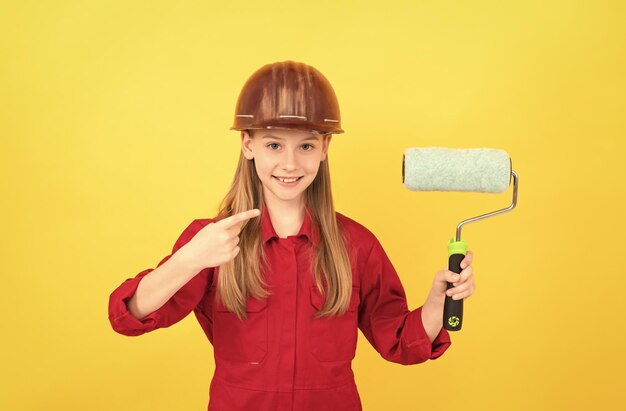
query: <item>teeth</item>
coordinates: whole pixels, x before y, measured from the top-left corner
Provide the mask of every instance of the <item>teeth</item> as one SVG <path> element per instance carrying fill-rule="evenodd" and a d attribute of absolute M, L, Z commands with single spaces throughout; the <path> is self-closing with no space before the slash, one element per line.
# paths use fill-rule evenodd
<path fill-rule="evenodd" d="M 290 182 L 294 182 L 298 180 L 298 178 L 286 179 L 279 178 L 277 177 L 280 181 L 288 183 Z"/>

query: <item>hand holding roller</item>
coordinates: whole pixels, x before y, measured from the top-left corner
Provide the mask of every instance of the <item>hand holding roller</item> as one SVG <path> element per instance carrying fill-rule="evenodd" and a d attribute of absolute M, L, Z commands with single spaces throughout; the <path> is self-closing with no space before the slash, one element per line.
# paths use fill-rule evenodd
<path fill-rule="evenodd" d="M 472 149 L 454 149 L 438 147 L 410 148 L 405 150 L 403 157 L 402 171 L 403 183 L 406 188 L 412 191 L 453 191 L 499 193 L 506 191 L 510 184 L 512 176 L 514 180 L 513 199 L 512 205 L 507 208 L 499 210 L 463 221 L 457 226 L 456 238 L 451 238 L 448 244 L 449 270 L 458 274 L 461 273 L 461 263 L 467 252 L 467 244 L 461 237 L 461 227 L 466 224 L 512 210 L 517 205 L 518 176 L 512 169 L 512 162 L 508 154 L 504 150 L 488 148 Z M 463 299 L 455 300 L 446 295 L 444 304 L 443 327 L 451 332 L 461 330 L 463 318 Z M 447 289 L 453 288 L 453 283 L 447 283 Z"/>

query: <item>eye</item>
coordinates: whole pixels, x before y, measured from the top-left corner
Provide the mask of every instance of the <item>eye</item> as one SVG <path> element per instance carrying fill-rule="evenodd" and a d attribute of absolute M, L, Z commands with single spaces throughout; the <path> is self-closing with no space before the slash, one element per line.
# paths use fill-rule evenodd
<path fill-rule="evenodd" d="M 278 145 L 278 143 L 271 143 L 267 145 L 268 147 Z"/>
<path fill-rule="evenodd" d="M 306 146 L 312 147 L 309 149 L 304 151 L 310 151 L 314 149 L 314 146 L 310 144 L 303 144 L 303 147 Z"/>

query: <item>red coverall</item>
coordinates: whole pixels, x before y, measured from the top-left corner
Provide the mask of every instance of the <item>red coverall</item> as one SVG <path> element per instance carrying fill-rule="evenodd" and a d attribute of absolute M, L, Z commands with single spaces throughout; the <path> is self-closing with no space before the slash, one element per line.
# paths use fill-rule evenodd
<path fill-rule="evenodd" d="M 215 372 L 210 385 L 208 410 L 224 411 L 273 410 L 362 410 L 351 366 L 357 343 L 357 327 L 385 360 L 406 365 L 415 364 L 440 357 L 451 344 L 448 332 L 443 327 L 431 345 L 421 320 L 422 306 L 410 312 L 408 308 L 404 289 L 395 270 L 377 238 L 365 227 L 340 213 L 336 213 L 340 229 L 348 234 L 351 241 L 347 244 L 352 268 L 352 295 L 349 309 L 343 316 L 313 319 L 313 314 L 322 307 L 324 301 L 315 284 L 311 270 L 312 244 L 319 244 L 319 229 L 312 222 L 308 208 L 299 233 L 285 238 L 277 237 L 266 208 L 261 216 L 262 239 L 270 264 L 264 276 L 273 294 L 265 301 L 249 298 L 247 302 L 248 319 L 242 322 L 215 299 L 217 267 L 202 270 L 157 310 L 139 321 L 127 309 L 126 302 L 133 296 L 142 277 L 154 269 L 147 269 L 126 280 L 109 296 L 109 320 L 115 332 L 130 336 L 135 336 L 174 324 L 193 311 L 214 349 Z M 216 219 L 196 219 L 186 228 L 175 244 L 171 253 L 160 262 L 159 267 L 201 229 Z"/>

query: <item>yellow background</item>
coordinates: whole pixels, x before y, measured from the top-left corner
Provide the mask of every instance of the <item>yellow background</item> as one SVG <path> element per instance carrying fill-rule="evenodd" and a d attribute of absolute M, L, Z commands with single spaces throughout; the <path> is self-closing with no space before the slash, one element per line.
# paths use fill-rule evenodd
<path fill-rule="evenodd" d="M 511 212 L 466 226 L 462 235 L 475 255 L 476 293 L 465 301 L 464 329 L 452 335 L 453 345 L 440 359 L 409 367 L 384 361 L 361 334 L 353 366 L 364 410 L 617 409 L 624 406 L 624 236 L 626 36 L 624 2 L 592 1 L 457 2 L 257 1 L 13 1 L 0 5 L 0 117 L 2 189 L 2 277 L 0 303 L 3 315 L 0 360 L 0 410 L 204 410 L 213 369 L 213 351 L 192 314 L 174 326 L 131 339 L 113 332 L 107 317 L 108 296 L 123 280 L 157 264 L 192 219 L 212 217 L 231 182 L 240 145 L 238 134 L 230 130 L 237 96 L 247 77 L 264 64 L 291 59 L 315 66 L 330 80 L 339 98 L 345 134 L 333 136 L 329 155 L 337 210 L 364 224 L 378 236 L 403 281 L 411 310 L 424 303 L 435 272 L 447 265 L 447 243 L 461 220 L 509 206 L 512 194 L 410 192 L 401 185 L 401 158 L 405 147 L 500 148 L 507 151 L 520 178 L 518 207 Z"/>

